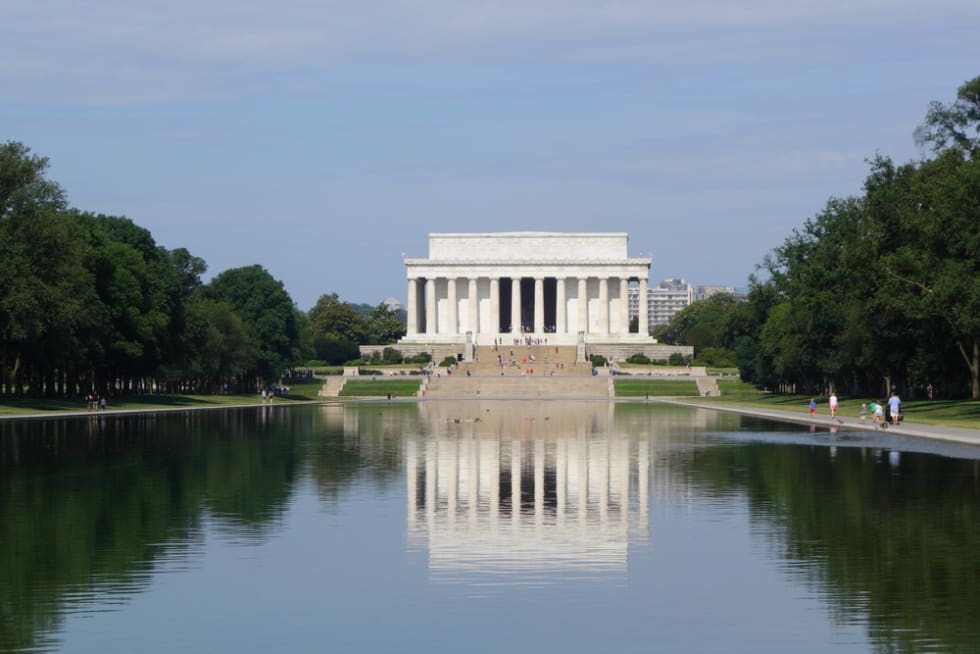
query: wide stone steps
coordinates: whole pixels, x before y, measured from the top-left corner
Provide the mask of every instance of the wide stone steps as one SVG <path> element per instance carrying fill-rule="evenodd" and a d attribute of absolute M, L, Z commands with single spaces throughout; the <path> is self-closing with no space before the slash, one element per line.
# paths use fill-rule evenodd
<path fill-rule="evenodd" d="M 339 396 L 340 392 L 347 380 L 345 377 L 339 376 L 328 376 L 324 385 L 318 394 L 322 397 L 335 397 Z"/>
<path fill-rule="evenodd" d="M 576 376 L 590 376 L 591 368 L 587 363 L 576 363 L 576 346 L 559 346 L 537 345 L 529 347 L 525 345 L 503 345 L 495 350 L 489 346 L 480 346 L 475 354 L 480 360 L 460 363 L 454 374 L 465 374 L 468 370 L 471 375 L 490 376 L 499 376 L 501 371 L 498 359 L 498 354 L 503 359 L 505 376 L 522 375 L 529 368 L 533 369 L 535 376 Z"/>
<path fill-rule="evenodd" d="M 461 375 L 457 372 L 450 376 L 442 376 L 430 379 L 423 396 L 423 399 L 607 399 L 613 396 L 612 377 L 572 376 L 546 376 L 511 374 L 502 377 L 498 375 L 472 376 Z"/>

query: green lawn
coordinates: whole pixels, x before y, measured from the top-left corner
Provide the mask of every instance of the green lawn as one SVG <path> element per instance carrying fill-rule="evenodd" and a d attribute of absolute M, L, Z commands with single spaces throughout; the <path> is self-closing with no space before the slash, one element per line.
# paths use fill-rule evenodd
<path fill-rule="evenodd" d="M 147 394 L 107 398 L 107 410 L 131 410 L 185 407 L 184 408 L 230 406 L 261 404 L 262 400 L 259 394 L 225 394 L 203 395 L 181 394 Z M 0 415 L 27 415 L 39 413 L 49 413 L 81 411 L 86 410 L 86 403 L 82 399 L 75 400 L 56 398 L 27 398 L 0 398 Z M 289 393 L 273 398 L 275 403 L 323 400 L 317 395 L 323 384 L 322 380 L 315 380 L 290 385 Z"/>
<path fill-rule="evenodd" d="M 371 397 L 386 396 L 390 393 L 394 397 L 411 397 L 416 395 L 421 383 L 421 379 L 393 379 L 385 377 L 373 380 L 347 380 L 339 395 L 345 397 Z"/>
<path fill-rule="evenodd" d="M 615 393 L 617 397 L 643 397 L 648 396 L 695 397 L 699 396 L 697 384 L 694 380 L 686 379 L 679 379 L 620 378 L 615 380 Z"/>
<path fill-rule="evenodd" d="M 911 400 L 902 402 L 902 409 L 906 422 L 980 429 L 980 401 L 964 400 Z M 722 394 L 720 398 L 702 398 L 703 401 L 717 402 L 749 407 L 754 407 L 807 413 L 810 396 L 766 393 L 755 388 L 750 384 L 736 380 L 717 380 Z M 866 403 L 875 398 L 840 396 L 838 414 L 844 417 L 858 418 L 861 403 Z M 829 415 L 828 397 L 816 396 L 818 414 Z M 879 400 L 885 400 L 883 395 Z"/>

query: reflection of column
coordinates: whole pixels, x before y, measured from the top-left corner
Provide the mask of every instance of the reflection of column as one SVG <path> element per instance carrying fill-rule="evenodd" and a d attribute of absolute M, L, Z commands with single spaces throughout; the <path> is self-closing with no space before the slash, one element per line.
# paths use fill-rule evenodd
<path fill-rule="evenodd" d="M 458 475 L 459 469 L 458 440 L 454 439 L 448 439 L 445 443 L 446 451 L 445 460 L 447 492 L 447 511 L 448 525 L 452 534 L 452 529 L 455 525 L 458 506 Z"/>
<path fill-rule="evenodd" d="M 578 277 L 578 323 L 576 332 L 580 331 L 588 333 L 588 321 L 587 306 L 588 302 L 587 297 L 587 279 L 583 277 Z"/>
<path fill-rule="evenodd" d="M 613 470 L 613 479 L 618 482 L 615 490 L 617 503 L 620 513 L 620 522 L 625 534 L 628 529 L 629 523 L 630 489 L 629 481 L 630 477 L 630 442 L 623 437 L 613 442 L 613 455 L 611 463 Z"/>
<path fill-rule="evenodd" d="M 405 453 L 406 485 L 408 528 L 410 533 L 415 527 L 417 511 L 417 472 L 417 444 L 415 440 L 407 440 L 405 444 Z"/>
<path fill-rule="evenodd" d="M 648 301 L 648 281 L 646 277 L 641 277 L 639 280 L 639 308 L 638 321 L 639 327 L 638 331 L 640 335 L 649 336 Z"/>
<path fill-rule="evenodd" d="M 556 483 L 556 522 L 558 526 L 563 526 L 565 522 L 566 502 L 568 485 L 567 472 L 567 438 L 560 438 L 556 444 L 556 469 L 555 473 Z"/>
<path fill-rule="evenodd" d="M 638 526 L 642 534 L 646 534 L 648 529 L 648 515 L 649 509 L 648 505 L 649 489 L 649 443 L 645 440 L 640 440 L 638 444 L 637 466 L 638 468 Z"/>
<path fill-rule="evenodd" d="M 577 521 L 579 528 L 584 530 L 588 524 L 587 518 L 589 479 L 588 454 L 588 444 L 584 435 L 584 425 L 579 424 L 577 431 L 574 451 L 577 465 L 578 486 L 577 503 Z"/>
<path fill-rule="evenodd" d="M 489 495 L 490 525 L 491 533 L 496 533 L 499 523 L 500 485 L 500 466 L 502 453 L 499 447 L 499 440 L 486 441 L 492 449 L 488 451 L 489 469 Z"/>
<path fill-rule="evenodd" d="M 566 333 L 566 316 L 567 310 L 566 303 L 565 278 L 561 277 L 556 279 L 556 334 L 562 334 Z"/>
<path fill-rule="evenodd" d="M 545 442 L 541 439 L 534 440 L 534 477 L 535 481 L 534 492 L 534 506 L 535 524 L 539 529 L 543 526 L 544 518 L 544 481 L 545 459 Z"/>
<path fill-rule="evenodd" d="M 522 328 L 521 313 L 521 279 L 518 277 L 513 277 L 512 283 L 511 332 L 515 334 L 520 333 Z"/>
<path fill-rule="evenodd" d="M 511 503 L 512 511 L 511 513 L 512 523 L 515 528 L 519 526 L 519 522 L 521 506 L 521 441 L 511 441 Z"/>
<path fill-rule="evenodd" d="M 534 281 L 534 322 L 533 331 L 539 334 L 544 332 L 544 305 L 543 278 L 537 277 Z"/>
<path fill-rule="evenodd" d="M 590 473 L 595 473 L 594 478 L 595 483 L 592 487 L 598 505 L 601 525 L 605 527 L 608 520 L 609 492 L 609 448 L 608 440 L 595 442 L 589 451 Z M 590 474 L 590 486 L 594 476 Z"/>
<path fill-rule="evenodd" d="M 466 496 L 469 528 L 473 529 L 476 528 L 478 517 L 479 495 L 479 461 L 478 442 L 471 433 L 466 442 L 467 477 Z"/>
<path fill-rule="evenodd" d="M 500 315 L 499 279 L 495 277 L 490 279 L 490 326 L 489 331 L 495 334 L 500 332 Z"/>
<path fill-rule="evenodd" d="M 448 305 L 447 312 L 447 324 L 442 331 L 451 334 L 459 333 L 458 321 L 457 316 L 458 311 L 457 294 L 457 280 L 454 276 L 447 279 L 447 301 Z"/>
<path fill-rule="evenodd" d="M 628 279 L 625 277 L 620 277 L 619 292 L 620 305 L 619 318 L 619 329 L 621 334 L 628 334 L 630 321 L 629 317 L 628 286 Z"/>
<path fill-rule="evenodd" d="M 605 335 L 609 335 L 609 308 L 608 285 L 608 280 L 605 276 L 599 279 L 599 333 Z"/>
<path fill-rule="evenodd" d="M 417 335 L 417 313 L 418 309 L 417 304 L 417 281 L 415 277 L 408 279 L 407 312 L 407 321 L 406 336 L 411 337 Z"/>
<path fill-rule="evenodd" d="M 479 330 L 478 299 L 478 289 L 477 278 L 470 276 L 468 288 L 469 301 L 468 308 L 468 319 L 469 323 L 468 328 L 473 332 L 474 340 Z"/>
<path fill-rule="evenodd" d="M 435 278 L 427 278 L 425 285 L 425 322 L 426 334 L 432 335 L 436 333 L 436 309 L 435 286 Z"/>
<path fill-rule="evenodd" d="M 438 455 L 437 444 L 433 438 L 426 443 L 426 458 L 425 465 L 426 469 L 425 490 L 425 510 L 426 524 L 430 534 L 434 531 L 437 506 L 436 493 L 437 459 Z"/>

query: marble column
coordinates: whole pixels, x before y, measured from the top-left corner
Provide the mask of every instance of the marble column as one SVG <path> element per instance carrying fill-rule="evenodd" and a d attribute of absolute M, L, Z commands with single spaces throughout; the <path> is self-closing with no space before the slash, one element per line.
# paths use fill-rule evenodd
<path fill-rule="evenodd" d="M 416 335 L 418 330 L 417 323 L 418 323 L 417 291 L 417 280 L 411 277 L 408 281 L 407 310 L 407 324 L 406 335 L 410 337 Z"/>
<path fill-rule="evenodd" d="M 589 333 L 588 322 L 587 278 L 578 277 L 578 321 L 576 332 L 580 331 Z"/>
<path fill-rule="evenodd" d="M 500 332 L 500 314 L 499 278 L 490 278 L 490 327 L 489 331 L 495 335 Z"/>
<path fill-rule="evenodd" d="M 436 334 L 436 309 L 435 282 L 435 278 L 427 278 L 425 285 L 425 322 L 426 334 L 432 335 Z"/>
<path fill-rule="evenodd" d="M 474 339 L 479 331 L 479 306 L 477 294 L 478 288 L 478 282 L 477 278 L 469 277 L 468 294 L 469 298 L 468 305 L 468 329 L 472 331 Z"/>
<path fill-rule="evenodd" d="M 605 276 L 599 279 L 599 333 L 605 335 L 609 335 L 609 309 L 608 280 Z"/>
<path fill-rule="evenodd" d="M 628 334 L 630 321 L 629 314 L 628 287 L 628 279 L 625 277 L 620 277 L 619 292 L 620 303 L 619 322 L 620 333 L 624 334 Z"/>
<path fill-rule="evenodd" d="M 455 334 L 459 332 L 457 315 L 458 313 L 457 287 L 457 279 L 453 277 L 447 278 L 447 323 L 441 331 L 450 334 Z"/>
<path fill-rule="evenodd" d="M 537 334 L 544 334 L 544 295 L 543 278 L 536 277 L 534 281 L 534 321 L 533 332 Z"/>
<path fill-rule="evenodd" d="M 639 326 L 638 331 L 640 335 L 649 336 L 648 301 L 648 282 L 647 278 L 639 278 L 638 300 L 639 304 L 638 309 L 638 322 Z"/>
<path fill-rule="evenodd" d="M 515 276 L 512 280 L 511 324 L 511 333 L 517 335 L 521 333 L 521 294 L 520 285 L 521 279 Z"/>
<path fill-rule="evenodd" d="M 565 278 L 561 277 L 556 279 L 556 334 L 566 334 L 566 316 L 567 310 L 566 303 Z"/>

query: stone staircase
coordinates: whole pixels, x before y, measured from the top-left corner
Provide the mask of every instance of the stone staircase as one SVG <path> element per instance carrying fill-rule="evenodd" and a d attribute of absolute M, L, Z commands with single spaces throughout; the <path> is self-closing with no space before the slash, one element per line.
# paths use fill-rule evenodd
<path fill-rule="evenodd" d="M 699 396 L 704 397 L 719 397 L 721 393 L 716 380 L 714 377 L 708 377 L 695 377 L 698 386 Z"/>
<path fill-rule="evenodd" d="M 576 374 L 532 375 L 513 372 L 503 375 L 467 375 L 457 372 L 450 376 L 442 375 L 430 379 L 422 397 L 428 399 L 605 399 L 614 397 L 612 377 Z"/>
<path fill-rule="evenodd" d="M 347 379 L 346 377 L 338 376 L 329 376 L 321 390 L 317 393 L 320 397 L 337 397 L 345 384 Z"/>
<path fill-rule="evenodd" d="M 576 363 L 576 346 L 558 346 L 538 345 L 529 347 L 525 345 L 516 346 L 506 345 L 495 349 L 490 346 L 477 347 L 476 356 L 479 360 L 460 363 L 452 375 L 466 375 L 467 371 L 473 376 L 500 376 L 501 368 L 497 355 L 502 358 L 504 364 L 503 369 L 505 376 L 525 376 L 528 369 L 533 369 L 533 377 L 556 376 L 591 376 L 591 367 L 586 363 Z"/>

